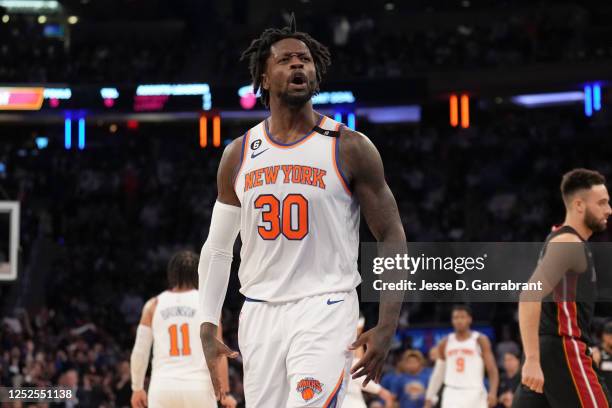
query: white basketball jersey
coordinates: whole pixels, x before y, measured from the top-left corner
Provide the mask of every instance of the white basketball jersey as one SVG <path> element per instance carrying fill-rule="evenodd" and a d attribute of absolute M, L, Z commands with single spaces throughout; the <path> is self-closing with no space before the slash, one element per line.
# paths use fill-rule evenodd
<path fill-rule="evenodd" d="M 201 319 L 199 309 L 199 300 L 198 291 L 194 289 L 186 292 L 174 292 L 166 291 L 157 296 L 157 304 L 152 321 L 153 345 L 152 379 L 206 380 L 210 378 L 199 337 Z"/>
<path fill-rule="evenodd" d="M 447 341 L 445 352 L 446 366 L 444 384 L 453 387 L 464 388 L 483 387 L 484 382 L 484 364 L 481 349 L 477 339 L 481 334 L 472 330 L 470 337 L 462 341 L 457 340 L 455 333 L 450 334 Z"/>
<path fill-rule="evenodd" d="M 251 129 L 244 135 L 242 162 L 235 180 L 235 191 L 241 203 L 241 262 L 239 273 L 242 294 L 249 298 L 272 302 L 285 302 L 319 294 L 353 290 L 361 281 L 357 268 L 359 237 L 359 206 L 348 187 L 337 161 L 339 145 L 337 134 L 341 124 L 323 115 L 318 125 L 321 130 L 312 132 L 290 144 L 281 144 L 269 132 L 267 119 Z"/>

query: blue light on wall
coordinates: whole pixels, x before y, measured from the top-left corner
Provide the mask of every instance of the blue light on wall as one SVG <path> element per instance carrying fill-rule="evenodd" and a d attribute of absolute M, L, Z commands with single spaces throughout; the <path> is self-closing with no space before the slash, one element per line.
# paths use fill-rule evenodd
<path fill-rule="evenodd" d="M 587 117 L 591 117 L 593 113 L 593 101 L 592 88 L 589 84 L 584 87 L 584 95 L 585 93 L 584 102 L 584 106 L 585 114 Z"/>
<path fill-rule="evenodd" d="M 342 114 L 339 112 L 335 112 L 334 116 L 334 120 L 338 122 L 342 122 Z"/>
<path fill-rule="evenodd" d="M 66 117 L 65 120 L 65 140 L 64 138 L 65 145 L 65 149 L 69 150 L 71 148 L 72 142 L 71 130 L 72 128 L 72 121 L 70 117 Z"/>
<path fill-rule="evenodd" d="M 47 148 L 48 146 L 49 140 L 48 138 L 43 136 L 40 136 L 35 138 L 35 142 L 37 146 L 37 148 L 41 150 Z"/>
<path fill-rule="evenodd" d="M 347 116 L 347 125 L 350 129 L 355 130 L 356 126 L 355 115 L 354 113 L 349 113 Z"/>
<path fill-rule="evenodd" d="M 593 87 L 593 107 L 594 111 L 600 111 L 601 109 L 601 86 L 598 84 L 594 84 Z"/>
<path fill-rule="evenodd" d="M 85 118 L 80 118 L 78 122 L 78 148 L 82 151 L 85 147 Z"/>

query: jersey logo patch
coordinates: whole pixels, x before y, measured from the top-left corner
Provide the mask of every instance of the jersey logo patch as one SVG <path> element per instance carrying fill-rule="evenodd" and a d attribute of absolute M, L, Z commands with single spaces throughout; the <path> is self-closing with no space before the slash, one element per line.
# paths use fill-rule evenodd
<path fill-rule="evenodd" d="M 332 300 L 328 298 L 327 303 L 327 305 L 331 305 L 344 301 L 344 299 L 332 301 Z"/>
<path fill-rule="evenodd" d="M 257 139 L 253 141 L 250 146 L 252 150 L 256 150 L 260 147 L 262 142 L 261 139 Z"/>
<path fill-rule="evenodd" d="M 307 377 L 300 380 L 297 384 L 296 391 L 300 393 L 304 401 L 308 401 L 314 398 L 316 395 L 321 393 L 322 391 L 323 384 L 319 381 L 312 377 Z"/>
<path fill-rule="evenodd" d="M 253 152 L 251 155 L 252 160 L 253 159 L 269 150 L 269 148 L 266 149 L 261 151 L 256 153 L 257 152 Z"/>

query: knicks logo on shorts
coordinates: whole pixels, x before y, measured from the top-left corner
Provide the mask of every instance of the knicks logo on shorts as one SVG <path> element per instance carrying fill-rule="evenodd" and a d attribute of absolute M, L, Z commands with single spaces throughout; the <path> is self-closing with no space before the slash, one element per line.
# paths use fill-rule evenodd
<path fill-rule="evenodd" d="M 322 384 L 317 380 L 311 377 L 307 377 L 300 380 L 297 384 L 296 391 L 300 393 L 304 401 L 308 401 L 315 397 L 315 395 L 322 393 Z"/>

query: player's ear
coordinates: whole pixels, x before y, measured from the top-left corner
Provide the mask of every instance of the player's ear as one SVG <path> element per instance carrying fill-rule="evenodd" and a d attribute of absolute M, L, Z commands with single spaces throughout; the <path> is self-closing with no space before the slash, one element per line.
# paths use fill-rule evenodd
<path fill-rule="evenodd" d="M 579 213 L 583 213 L 585 210 L 586 203 L 583 197 L 579 194 L 578 194 L 574 197 L 573 201 L 573 205 L 575 209 Z"/>
<path fill-rule="evenodd" d="M 267 91 L 269 90 L 269 79 L 267 75 L 267 74 L 263 73 L 261 77 L 261 88 Z"/>

